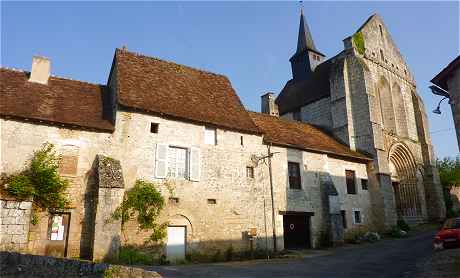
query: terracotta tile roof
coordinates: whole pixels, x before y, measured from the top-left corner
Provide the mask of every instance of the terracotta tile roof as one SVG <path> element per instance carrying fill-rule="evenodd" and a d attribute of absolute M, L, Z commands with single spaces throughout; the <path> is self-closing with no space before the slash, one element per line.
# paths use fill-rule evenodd
<path fill-rule="evenodd" d="M 126 107 L 140 109 L 145 111 L 225 128 L 252 133 L 260 133 L 252 121 L 228 80 L 225 76 L 212 73 L 126 51 L 118 49 L 116 51 L 115 66 L 117 71 L 118 103 Z"/>
<path fill-rule="evenodd" d="M 258 127 L 263 132 L 264 138 L 264 142 L 275 145 L 322 153 L 340 157 L 344 157 L 362 161 L 368 161 L 373 160 L 369 157 L 356 151 L 353 151 L 347 146 L 339 142 L 322 130 L 309 124 L 296 121 L 292 121 L 262 113 L 250 112 L 250 116 Z"/>
<path fill-rule="evenodd" d="M 329 80 L 332 64 L 332 58 L 317 66 L 312 74 L 308 79 L 300 81 L 295 81 L 292 79 L 288 81 L 278 96 L 276 100 L 279 110 L 280 115 L 293 111 L 301 107 L 330 95 L 330 85 Z"/>
<path fill-rule="evenodd" d="M 56 123 L 79 127 L 108 131 L 113 131 L 114 127 L 110 121 L 103 119 L 103 101 L 105 86 L 56 77 L 51 76 L 47 85 L 29 82 L 29 72 L 0 68 L 0 115 L 3 117 L 38 120 L 50 123 Z"/>

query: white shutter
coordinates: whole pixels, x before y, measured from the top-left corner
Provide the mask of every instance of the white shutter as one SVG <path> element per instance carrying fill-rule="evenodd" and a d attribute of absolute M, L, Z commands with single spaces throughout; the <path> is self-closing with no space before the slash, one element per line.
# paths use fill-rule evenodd
<path fill-rule="evenodd" d="M 168 169 L 167 160 L 168 149 L 168 145 L 166 144 L 157 144 L 156 149 L 156 153 L 155 158 L 156 156 L 155 167 L 155 177 L 158 178 L 166 178 Z"/>
<path fill-rule="evenodd" d="M 199 181 L 200 179 L 200 171 L 201 163 L 200 159 L 201 159 L 200 149 L 195 147 L 191 147 L 193 148 L 190 148 L 189 167 L 189 177 L 191 181 Z"/>

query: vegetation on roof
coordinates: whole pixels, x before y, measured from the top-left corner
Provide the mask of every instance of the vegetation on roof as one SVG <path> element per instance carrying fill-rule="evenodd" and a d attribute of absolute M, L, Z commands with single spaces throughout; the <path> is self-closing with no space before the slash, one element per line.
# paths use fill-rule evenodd
<path fill-rule="evenodd" d="M 355 33 L 352 38 L 353 39 L 353 43 L 359 54 L 364 55 L 365 51 L 365 44 L 363 35 L 361 31 L 360 31 L 356 33 Z"/>

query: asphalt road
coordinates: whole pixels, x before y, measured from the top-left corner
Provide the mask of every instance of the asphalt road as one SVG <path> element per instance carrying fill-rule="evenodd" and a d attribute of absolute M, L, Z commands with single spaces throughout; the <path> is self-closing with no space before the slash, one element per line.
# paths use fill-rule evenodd
<path fill-rule="evenodd" d="M 433 254 L 432 245 L 433 231 L 404 239 L 386 240 L 376 243 L 334 249 L 330 251 L 314 252 L 311 256 L 300 259 L 281 259 L 269 261 L 254 261 L 188 265 L 155 267 L 148 269 L 157 271 L 164 277 L 281 277 L 348 277 L 352 278 L 365 277 L 377 278 L 382 277 L 399 277 L 410 278 L 417 277 L 416 263 L 425 261 Z"/>

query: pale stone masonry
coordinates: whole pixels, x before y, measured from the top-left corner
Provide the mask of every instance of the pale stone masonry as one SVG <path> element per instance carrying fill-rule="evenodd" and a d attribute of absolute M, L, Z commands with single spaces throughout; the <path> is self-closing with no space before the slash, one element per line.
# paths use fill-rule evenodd
<path fill-rule="evenodd" d="M 435 165 L 435 159 L 430 137 L 427 117 L 423 103 L 417 92 L 416 85 L 408 67 L 380 17 L 375 13 L 353 35 L 344 39 L 344 50 L 335 56 L 319 64 L 311 77 L 304 80 L 296 81 L 295 72 L 276 100 L 281 116 L 314 124 L 327 129 L 352 149 L 368 153 L 374 157 L 374 163 L 370 168 L 369 179 L 379 185 L 375 189 L 373 196 L 374 213 L 378 219 L 384 219 L 383 224 L 388 227 L 394 224 L 397 218 L 403 218 L 411 223 L 444 218 L 445 210 L 439 178 Z M 303 55 L 317 51 L 306 46 Z M 304 84 L 316 84 L 311 87 Z M 307 72 L 310 65 L 305 65 Z"/>
<path fill-rule="evenodd" d="M 18 250 L 22 251 L 27 250 L 29 228 L 31 217 L 32 201 L 18 201 L 10 198 L 8 199 L 0 199 L 0 250 Z"/>

